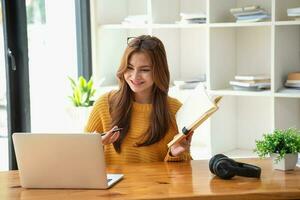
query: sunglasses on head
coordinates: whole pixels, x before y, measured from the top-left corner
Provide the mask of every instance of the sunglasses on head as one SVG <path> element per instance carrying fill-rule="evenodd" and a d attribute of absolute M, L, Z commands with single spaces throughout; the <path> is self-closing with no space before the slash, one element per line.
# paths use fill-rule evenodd
<path fill-rule="evenodd" d="M 154 49 L 157 47 L 158 43 L 157 41 L 151 38 L 147 38 L 143 39 L 145 38 L 132 37 L 128 37 L 127 40 L 127 44 L 129 47 L 140 48 L 153 50 Z"/>

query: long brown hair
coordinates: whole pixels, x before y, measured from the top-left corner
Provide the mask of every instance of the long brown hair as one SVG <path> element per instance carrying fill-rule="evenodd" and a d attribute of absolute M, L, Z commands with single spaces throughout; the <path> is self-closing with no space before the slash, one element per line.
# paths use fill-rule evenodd
<path fill-rule="evenodd" d="M 152 90 L 152 111 L 150 119 L 150 125 L 145 133 L 143 138 L 137 143 L 137 146 L 147 146 L 155 143 L 161 140 L 166 134 L 172 121 L 167 100 L 170 77 L 165 49 L 163 43 L 156 37 L 147 35 L 143 35 L 130 40 L 121 60 L 120 66 L 117 72 L 117 76 L 119 83 L 119 90 L 111 93 L 109 97 L 110 107 L 110 111 L 112 119 L 112 127 L 116 125 L 123 128 L 119 137 L 113 144 L 115 149 L 119 154 L 121 151 L 121 145 L 129 129 L 133 99 L 133 93 L 123 77 L 127 69 L 129 60 L 134 53 L 141 52 L 146 53 L 151 60 L 153 69 L 152 71 L 154 84 Z"/>

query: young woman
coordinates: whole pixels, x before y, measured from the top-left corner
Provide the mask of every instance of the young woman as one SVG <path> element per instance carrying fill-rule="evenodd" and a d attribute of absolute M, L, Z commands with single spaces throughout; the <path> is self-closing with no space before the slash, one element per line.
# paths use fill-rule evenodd
<path fill-rule="evenodd" d="M 102 142 L 104 146 L 106 162 L 112 164 L 116 164 L 132 162 L 178 161 L 187 160 L 191 159 L 189 152 L 191 140 L 191 136 L 185 139 L 168 149 L 167 145 L 178 132 L 175 119 L 175 114 L 182 104 L 177 100 L 168 96 L 169 83 L 170 78 L 166 54 L 163 43 L 157 37 L 146 35 L 133 38 L 128 38 L 128 45 L 124 53 L 117 75 L 119 83 L 119 89 L 116 91 L 112 91 L 104 95 L 97 100 L 90 115 L 86 128 L 86 132 L 93 132 L 104 133 L 102 137 Z"/>

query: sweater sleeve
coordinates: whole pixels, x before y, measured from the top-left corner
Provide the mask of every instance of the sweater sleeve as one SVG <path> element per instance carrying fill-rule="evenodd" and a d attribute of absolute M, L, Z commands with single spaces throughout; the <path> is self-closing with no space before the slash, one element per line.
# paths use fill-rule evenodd
<path fill-rule="evenodd" d="M 101 116 L 101 110 L 104 108 L 102 108 L 105 103 L 105 95 L 103 95 L 96 101 L 89 116 L 87 123 L 85 127 L 85 132 L 90 133 L 97 131 L 96 132 L 100 133 L 104 132 L 103 124 L 103 120 Z"/>
<path fill-rule="evenodd" d="M 190 152 L 185 152 L 181 154 L 178 156 L 171 156 L 170 153 L 170 148 L 169 148 L 164 160 L 164 161 L 169 162 L 175 162 L 184 161 L 193 160 L 191 156 L 190 157 Z"/>

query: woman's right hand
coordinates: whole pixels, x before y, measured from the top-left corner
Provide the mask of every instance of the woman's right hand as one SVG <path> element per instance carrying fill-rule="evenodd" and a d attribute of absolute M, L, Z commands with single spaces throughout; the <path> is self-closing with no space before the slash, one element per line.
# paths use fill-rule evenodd
<path fill-rule="evenodd" d="M 102 143 L 103 145 L 107 145 L 113 143 L 118 139 L 120 135 L 120 131 L 115 131 L 115 129 L 119 128 L 116 126 L 115 125 L 112 129 L 105 133 L 104 134 L 102 137 Z"/>

